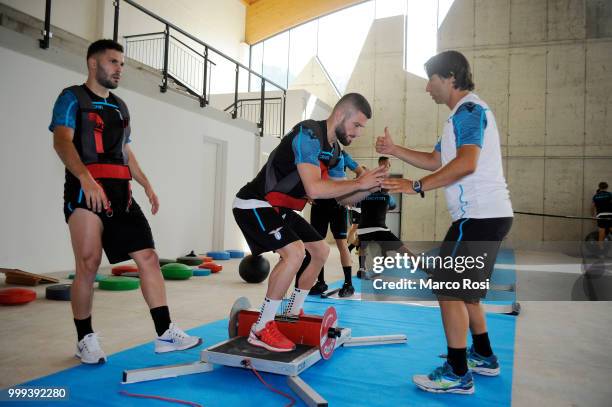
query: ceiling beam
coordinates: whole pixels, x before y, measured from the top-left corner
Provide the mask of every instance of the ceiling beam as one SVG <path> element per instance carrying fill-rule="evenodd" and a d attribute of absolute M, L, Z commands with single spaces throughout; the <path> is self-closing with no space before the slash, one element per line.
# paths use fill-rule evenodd
<path fill-rule="evenodd" d="M 316 18 L 365 1 L 363 0 L 247 0 L 243 1 L 250 4 L 246 7 L 245 40 L 248 44 L 253 44 L 288 29 Z"/>

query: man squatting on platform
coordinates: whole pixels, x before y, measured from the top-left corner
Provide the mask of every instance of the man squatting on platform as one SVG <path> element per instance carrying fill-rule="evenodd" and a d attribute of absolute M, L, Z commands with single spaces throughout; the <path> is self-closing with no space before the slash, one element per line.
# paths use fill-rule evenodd
<path fill-rule="evenodd" d="M 266 296 L 262 304 L 258 321 L 253 325 L 248 340 L 251 344 L 278 352 L 286 352 L 294 349 L 296 345 L 279 331 L 274 321 L 275 316 L 281 302 L 303 261 L 306 249 L 312 257 L 292 293 L 288 305 L 288 315 L 300 315 L 305 300 L 329 254 L 330 249 L 324 238 L 304 219 L 294 211 L 301 211 L 309 199 L 335 198 L 342 204 L 351 204 L 380 189 L 383 180 L 387 175 L 386 169 L 380 167 L 366 172 L 357 179 L 345 180 L 344 165 L 340 144 L 347 146 L 355 139 L 361 136 L 366 123 L 371 117 L 371 106 L 361 94 L 351 93 L 342 97 L 334 107 L 328 119 L 321 121 L 308 120 L 298 123 L 271 153 L 266 163 L 255 178 L 238 191 L 233 206 L 233 214 L 254 256 L 273 250 L 281 256 L 270 274 Z"/>

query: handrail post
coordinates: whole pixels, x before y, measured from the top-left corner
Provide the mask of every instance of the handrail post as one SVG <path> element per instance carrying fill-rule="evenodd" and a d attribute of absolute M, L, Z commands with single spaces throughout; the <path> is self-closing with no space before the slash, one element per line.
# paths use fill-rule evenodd
<path fill-rule="evenodd" d="M 261 80 L 260 111 L 260 120 L 258 125 L 260 128 L 260 137 L 263 137 L 264 133 L 264 117 L 265 95 L 265 79 Z"/>
<path fill-rule="evenodd" d="M 114 6 L 114 21 L 113 36 L 113 40 L 116 41 L 118 40 L 119 17 L 120 0 L 114 0 L 113 4 Z"/>
<path fill-rule="evenodd" d="M 235 68 L 236 72 L 235 77 L 235 82 L 234 103 L 234 109 L 232 113 L 232 118 L 235 119 L 237 118 L 237 114 L 238 94 L 239 74 L 239 66 L 237 63 Z"/>
<path fill-rule="evenodd" d="M 285 133 L 285 124 L 286 104 L 286 99 L 287 91 L 285 90 L 283 91 L 282 104 L 283 104 L 282 108 L 281 129 L 280 133 L 279 138 L 282 138 Z"/>
<path fill-rule="evenodd" d="M 52 33 L 50 32 L 51 6 L 51 0 L 46 0 L 45 9 L 45 15 L 44 28 L 42 31 L 43 38 L 39 40 L 39 44 L 40 48 L 45 49 L 49 49 L 50 38 L 52 37 Z"/>
<path fill-rule="evenodd" d="M 208 103 L 207 96 L 207 78 L 208 56 L 208 47 L 204 46 L 204 57 L 203 78 L 203 87 L 202 96 L 200 99 L 200 105 L 201 107 L 205 107 Z"/>
<path fill-rule="evenodd" d="M 168 70 L 169 48 L 169 40 L 170 36 L 169 32 L 170 28 L 167 23 L 164 34 L 164 60 L 162 78 L 162 83 L 160 86 L 160 92 L 165 93 L 168 87 Z"/>

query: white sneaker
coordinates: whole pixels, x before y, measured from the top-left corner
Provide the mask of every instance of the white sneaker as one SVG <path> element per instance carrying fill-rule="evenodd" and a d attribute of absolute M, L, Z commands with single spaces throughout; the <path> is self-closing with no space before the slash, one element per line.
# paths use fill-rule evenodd
<path fill-rule="evenodd" d="M 90 333 L 77 343 L 77 351 L 75 356 L 80 359 L 82 363 L 89 364 L 97 364 L 106 362 L 107 358 L 100 346 L 97 334 L 95 333 Z"/>
<path fill-rule="evenodd" d="M 162 336 L 155 338 L 155 353 L 162 353 L 180 350 L 186 350 L 197 346 L 202 343 L 202 339 L 198 337 L 188 335 L 173 323 L 171 323 L 169 327 Z"/>

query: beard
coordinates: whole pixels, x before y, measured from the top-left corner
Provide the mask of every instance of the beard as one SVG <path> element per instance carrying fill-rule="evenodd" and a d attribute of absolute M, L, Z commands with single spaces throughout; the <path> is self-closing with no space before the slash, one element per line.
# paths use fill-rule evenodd
<path fill-rule="evenodd" d="M 118 83 L 116 83 L 112 82 L 112 76 L 110 75 L 102 69 L 99 69 L 96 74 L 96 81 L 102 86 L 108 89 L 115 89 L 118 87 Z"/>
<path fill-rule="evenodd" d="M 346 131 L 344 127 L 344 120 L 342 123 L 338 125 L 335 129 L 335 133 L 338 140 L 343 146 L 347 146 L 351 144 L 351 140 L 348 137 Z"/>

